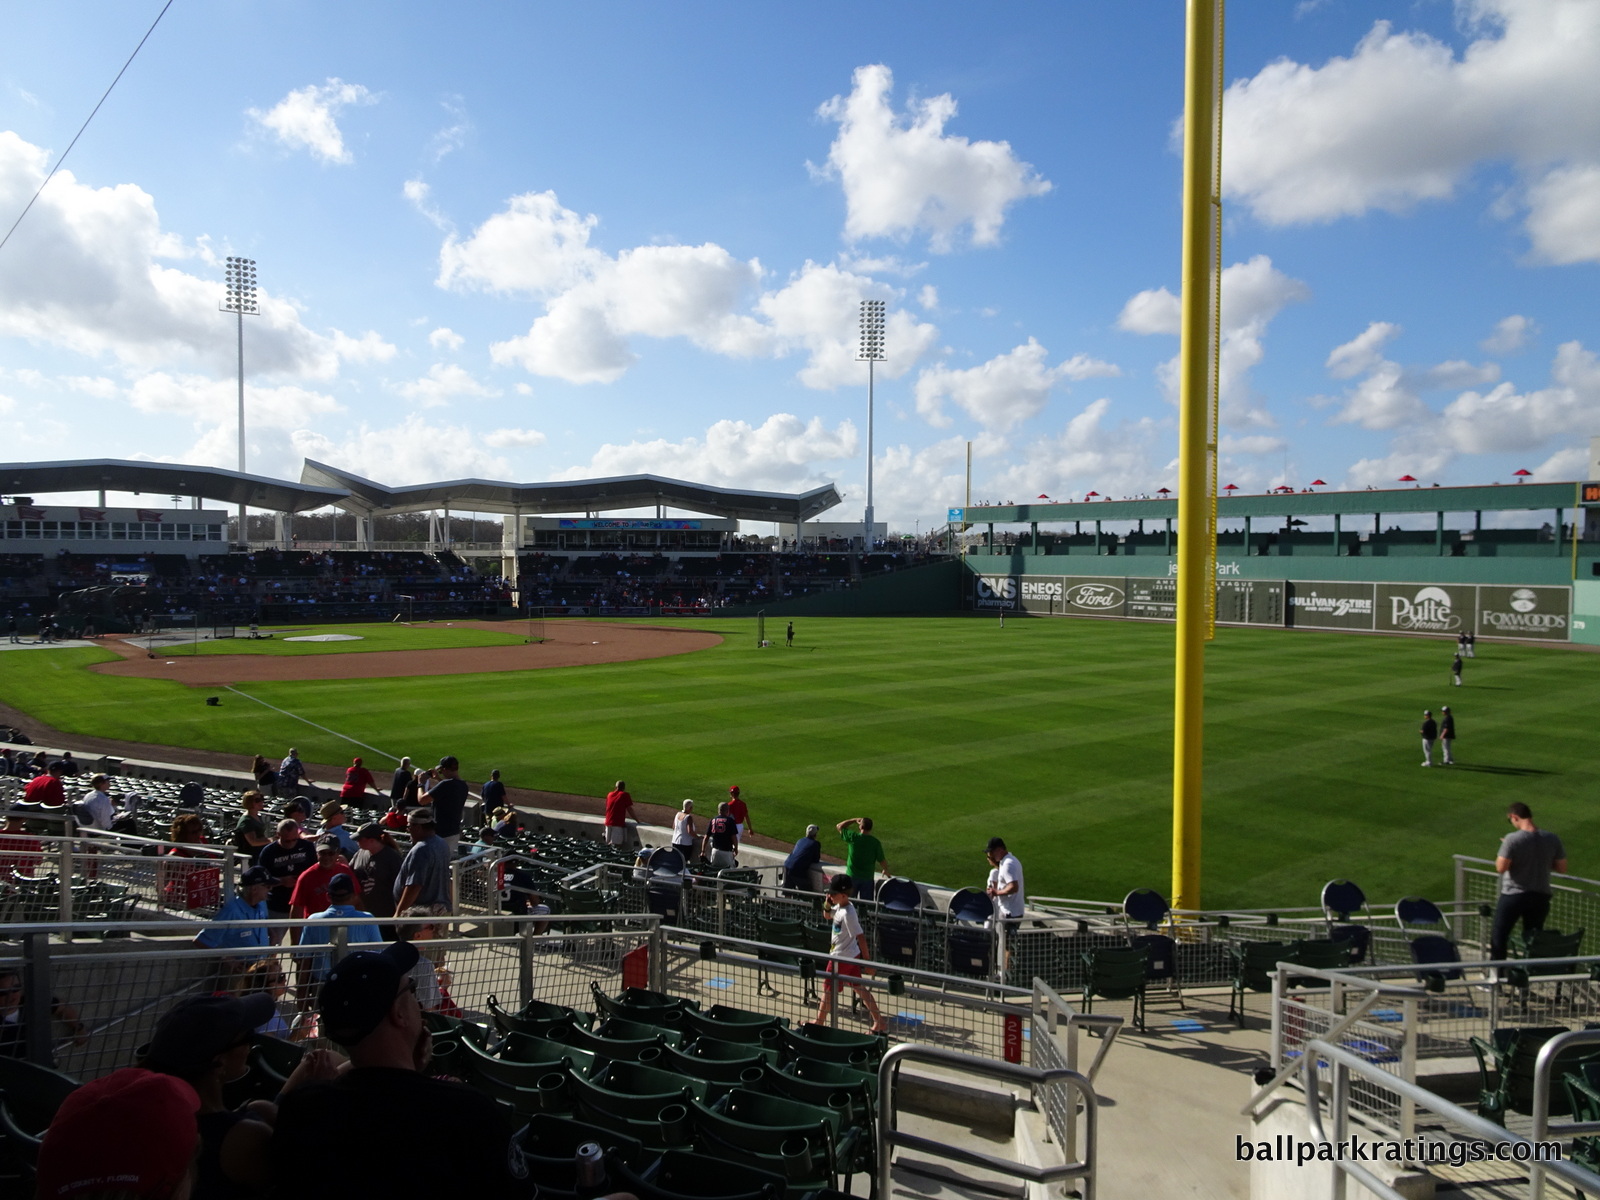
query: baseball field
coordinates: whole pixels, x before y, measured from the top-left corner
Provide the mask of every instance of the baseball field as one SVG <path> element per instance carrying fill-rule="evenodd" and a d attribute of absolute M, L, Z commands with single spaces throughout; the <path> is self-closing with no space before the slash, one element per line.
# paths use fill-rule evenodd
<path fill-rule="evenodd" d="M 712 801 L 741 784 L 757 831 L 793 839 L 808 824 L 872 815 L 895 872 L 953 885 L 983 881 L 983 842 L 998 832 L 1023 859 L 1030 894 L 1116 900 L 1134 886 L 1169 887 L 1172 627 L 1106 620 L 801 619 L 794 647 L 757 648 L 752 621 L 683 621 L 682 628 L 719 634 L 650 658 L 455 674 L 397 667 L 389 678 L 294 678 L 293 667 L 367 642 L 320 643 L 316 658 L 275 660 L 287 678 L 237 673 L 234 685 L 91 672 L 119 657 L 100 647 L 0 654 L 0 699 L 66 732 L 275 757 L 294 744 L 309 761 L 338 764 L 356 750 L 344 738 L 423 761 L 454 752 L 473 781 L 498 766 L 510 784 L 598 796 L 618 777 L 644 802 Z M 1448 897 L 1453 852 L 1493 856 L 1510 800 L 1522 800 L 1566 839 L 1574 873 L 1600 875 L 1600 752 L 1591 726 L 1600 706 L 1600 658 L 1577 650 L 1481 642 L 1459 689 L 1449 679 L 1453 641 L 1223 628 L 1208 652 L 1204 897 L 1206 907 L 1314 904 L 1321 884 L 1333 876 L 1355 878 L 1376 901 L 1412 893 Z M 1460 731 L 1457 767 L 1423 770 L 1417 731 L 1423 708 L 1454 707 Z M 560 635 L 603 656 L 609 638 L 673 637 L 638 624 L 582 622 Z M 389 627 L 382 650 L 403 654 L 414 643 L 418 664 L 456 653 L 424 626 L 415 641 Z M 538 655 L 508 623 L 505 646 L 478 643 L 474 655 Z M 550 654 L 559 660 L 560 621 L 551 622 Z"/>

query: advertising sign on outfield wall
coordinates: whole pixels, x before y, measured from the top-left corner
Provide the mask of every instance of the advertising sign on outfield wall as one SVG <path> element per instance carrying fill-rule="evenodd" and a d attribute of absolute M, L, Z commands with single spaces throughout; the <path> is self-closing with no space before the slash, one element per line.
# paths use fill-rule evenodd
<path fill-rule="evenodd" d="M 1289 581 L 1287 585 L 1289 595 L 1288 624 L 1298 627 L 1336 629 L 1370 630 L 1374 629 L 1375 584 L 1370 583 Z"/>
<path fill-rule="evenodd" d="M 1010 576 L 980 575 L 975 576 L 975 601 L 977 609 L 1002 610 L 1009 611 L 1017 609 L 1021 585 L 1021 578 Z"/>
<path fill-rule="evenodd" d="M 1548 640 L 1567 640 L 1570 636 L 1571 614 L 1571 589 L 1564 587 L 1524 587 L 1480 586 L 1478 590 L 1477 633 L 1489 637 L 1515 637 Z"/>
<path fill-rule="evenodd" d="M 1283 581 L 1265 580 L 1223 579 L 1217 581 L 1216 621 L 1223 624 L 1250 624 L 1282 627 L 1285 623 L 1285 598 L 1286 586 Z"/>
<path fill-rule="evenodd" d="M 1439 584 L 1378 584 L 1375 611 L 1375 627 L 1378 631 L 1454 635 L 1475 629 L 1477 587 L 1469 585 Z"/>
<path fill-rule="evenodd" d="M 1072 615 L 1126 616 L 1126 579 L 1122 577 L 1068 577 L 1061 581 L 1065 584 L 1061 604 L 1056 611 Z"/>

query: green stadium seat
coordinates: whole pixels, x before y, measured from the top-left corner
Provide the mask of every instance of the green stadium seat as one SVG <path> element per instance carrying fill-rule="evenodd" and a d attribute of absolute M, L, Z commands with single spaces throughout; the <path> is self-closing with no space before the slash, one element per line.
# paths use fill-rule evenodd
<path fill-rule="evenodd" d="M 815 1024 L 807 1024 L 795 1029 L 780 1030 L 780 1041 L 786 1056 L 812 1058 L 859 1067 L 875 1067 L 887 1047 L 885 1035 L 842 1030 Z"/>
<path fill-rule="evenodd" d="M 1103 946 L 1087 951 L 1084 956 L 1085 978 L 1081 994 L 1083 1012 L 1092 1012 L 1093 1001 L 1096 997 L 1111 1000 L 1133 1000 L 1132 1020 L 1138 1029 L 1145 1029 L 1145 998 L 1148 981 L 1148 948 L 1143 945 L 1131 946 Z"/>
<path fill-rule="evenodd" d="M 1277 963 L 1286 960 L 1290 954 L 1290 946 L 1281 942 L 1244 941 L 1232 946 L 1233 962 L 1233 973 L 1229 1015 L 1235 1017 L 1241 1028 L 1244 1023 L 1244 995 L 1246 991 L 1266 992 L 1271 990 Z"/>
<path fill-rule="evenodd" d="M 642 1173 L 635 1172 L 619 1159 L 610 1162 L 612 1183 L 618 1191 L 630 1193 L 640 1200 L 779 1200 L 786 1192 L 786 1180 L 780 1175 L 740 1163 L 679 1150 L 672 1150 L 665 1153 Z"/>

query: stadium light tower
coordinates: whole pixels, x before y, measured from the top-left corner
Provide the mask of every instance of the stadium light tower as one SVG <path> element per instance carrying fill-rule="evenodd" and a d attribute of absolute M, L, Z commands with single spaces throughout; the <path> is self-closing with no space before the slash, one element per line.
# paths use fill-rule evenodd
<path fill-rule="evenodd" d="M 237 320 L 238 403 L 238 470 L 244 474 L 246 466 L 243 336 L 243 316 L 260 314 L 257 296 L 255 260 L 231 256 L 225 259 L 225 292 L 219 311 L 235 313 Z M 246 504 L 241 500 L 239 507 L 239 541 L 247 544 Z"/>
<path fill-rule="evenodd" d="M 866 499 L 864 519 L 865 529 L 864 550 L 870 553 L 874 526 L 873 481 L 874 431 L 874 374 L 876 361 L 885 361 L 885 302 L 881 300 L 862 300 L 860 306 L 860 316 L 858 360 L 868 361 L 869 370 L 869 388 Z"/>

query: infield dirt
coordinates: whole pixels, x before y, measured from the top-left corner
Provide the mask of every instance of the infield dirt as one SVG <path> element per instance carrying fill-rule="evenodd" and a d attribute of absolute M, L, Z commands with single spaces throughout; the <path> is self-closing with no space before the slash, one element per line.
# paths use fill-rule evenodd
<path fill-rule="evenodd" d="M 698 630 L 557 620 L 546 622 L 543 642 L 482 647 L 445 648 L 299 656 L 251 655 L 182 655 L 180 647 L 168 652 L 158 648 L 153 656 L 131 637 L 109 636 L 101 644 L 123 657 L 118 661 L 91 665 L 92 672 L 123 677 L 168 679 L 196 687 L 248 682 L 391 678 L 478 674 L 593 665 L 669 657 L 711 648 L 723 642 L 721 634 Z M 457 621 L 456 626 L 512 634 L 516 626 L 492 622 Z"/>

